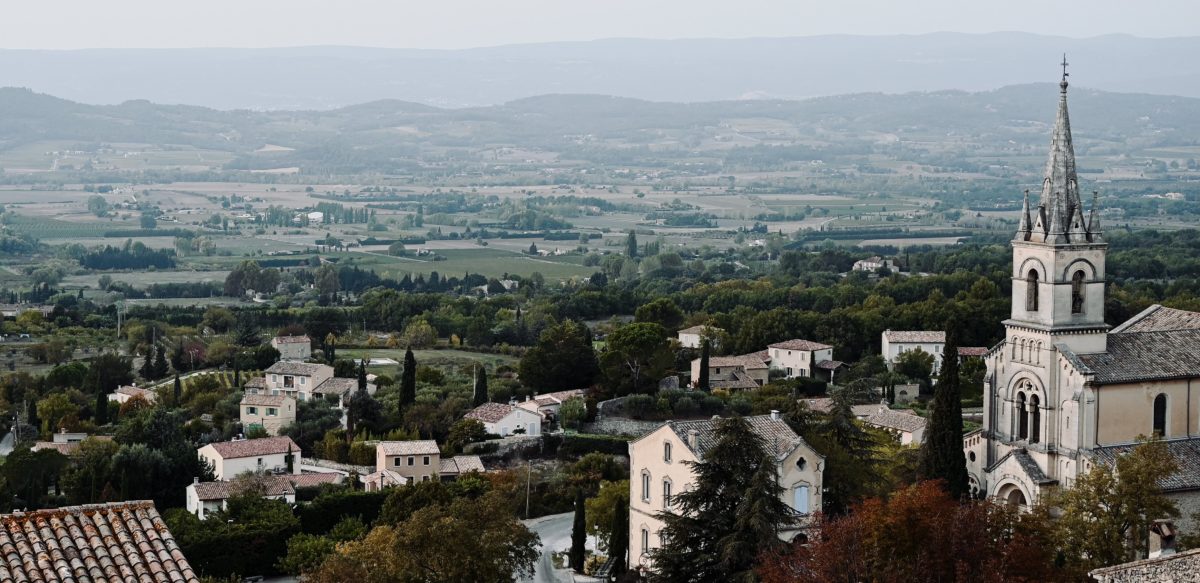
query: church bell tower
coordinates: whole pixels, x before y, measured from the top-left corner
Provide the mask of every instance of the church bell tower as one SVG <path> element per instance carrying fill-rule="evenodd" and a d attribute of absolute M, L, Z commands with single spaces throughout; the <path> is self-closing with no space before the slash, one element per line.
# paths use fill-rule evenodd
<path fill-rule="evenodd" d="M 1010 319 L 1005 321 L 1010 342 L 1027 339 L 1041 351 L 1051 349 L 1054 344 L 1063 343 L 1079 354 L 1105 351 L 1107 326 L 1104 321 L 1105 261 L 1107 246 L 1102 236 L 1097 206 L 1097 195 L 1093 193 L 1091 211 L 1085 214 L 1079 188 L 1067 106 L 1067 64 L 1064 57 L 1059 103 L 1039 202 L 1035 208 L 1030 206 L 1029 192 L 1026 191 L 1018 229 L 1013 240 L 1013 281 Z"/>

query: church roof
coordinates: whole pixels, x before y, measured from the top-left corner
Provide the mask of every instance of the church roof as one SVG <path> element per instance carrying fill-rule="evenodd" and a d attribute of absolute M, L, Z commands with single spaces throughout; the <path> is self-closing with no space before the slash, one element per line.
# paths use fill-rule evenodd
<path fill-rule="evenodd" d="M 986 471 L 990 473 L 1011 457 L 1034 484 L 1041 485 L 1052 484 L 1057 482 L 1045 474 L 1024 448 L 1018 448 L 1011 450 L 989 467 Z"/>
<path fill-rule="evenodd" d="M 1160 331 L 1194 329 L 1200 329 L 1200 313 L 1164 307 L 1158 304 L 1154 304 L 1113 329 L 1110 333 Z"/>
<path fill-rule="evenodd" d="M 1167 448 L 1178 464 L 1178 469 L 1175 473 L 1161 481 L 1159 485 L 1166 491 L 1181 491 L 1200 490 L 1200 438 L 1166 441 Z M 1130 452 L 1137 444 L 1101 447 L 1092 450 L 1091 457 L 1097 462 L 1110 464 L 1115 463 L 1117 456 Z"/>
<path fill-rule="evenodd" d="M 1094 375 L 1093 382 L 1101 385 L 1200 377 L 1200 329 L 1113 333 L 1108 335 L 1106 352 L 1090 354 L 1074 354 L 1060 346 L 1063 353 L 1081 373 Z"/>

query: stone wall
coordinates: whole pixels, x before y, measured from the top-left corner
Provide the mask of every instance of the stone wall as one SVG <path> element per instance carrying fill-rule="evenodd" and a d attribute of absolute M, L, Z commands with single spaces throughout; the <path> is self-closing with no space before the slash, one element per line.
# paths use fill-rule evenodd
<path fill-rule="evenodd" d="M 1090 577 L 1099 583 L 1143 583 L 1147 582 L 1166 583 L 1181 583 L 1197 581 L 1200 570 L 1200 548 L 1177 554 L 1131 562 L 1120 565 L 1094 570 L 1089 573 Z"/>
<path fill-rule="evenodd" d="M 662 425 L 665 421 L 653 421 L 637 420 L 621 417 L 598 417 L 596 421 L 589 423 L 584 423 L 581 428 L 581 433 L 585 433 L 606 435 L 639 437 L 646 434 Z"/>

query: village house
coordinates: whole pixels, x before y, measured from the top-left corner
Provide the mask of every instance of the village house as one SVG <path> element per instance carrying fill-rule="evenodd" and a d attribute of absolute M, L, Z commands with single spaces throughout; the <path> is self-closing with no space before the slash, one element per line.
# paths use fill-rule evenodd
<path fill-rule="evenodd" d="M 539 413 L 508 404 L 494 403 L 489 402 L 481 405 L 466 414 L 464 418 L 478 420 L 483 424 L 487 433 L 503 436 L 518 434 L 536 436 L 541 434 L 541 425 L 543 418 Z"/>
<path fill-rule="evenodd" d="M 782 371 L 786 378 L 813 377 L 831 381 L 833 373 L 841 366 L 841 362 L 833 360 L 832 346 L 803 339 L 794 339 L 768 345 L 768 354 L 770 367 L 775 370 Z"/>
<path fill-rule="evenodd" d="M 64 507 L 0 515 L 0 536 L 4 549 L 0 556 L 0 580 L 18 582 L 61 583 L 80 581 L 151 581 L 194 582 L 199 581 L 152 501 L 125 501 L 111 503 Z"/>
<path fill-rule="evenodd" d="M 280 352 L 280 360 L 291 361 L 305 361 L 312 357 L 311 340 L 306 334 L 299 336 L 277 336 L 271 339 L 271 346 Z"/>
<path fill-rule="evenodd" d="M 631 477 L 628 561 L 631 567 L 642 566 L 652 568 L 648 552 L 660 545 L 660 532 L 663 526 L 659 513 L 672 509 L 672 495 L 691 489 L 696 476 L 690 463 L 701 462 L 706 451 L 715 445 L 719 416 L 709 420 L 691 421 L 671 421 L 629 443 Z M 763 438 L 778 464 L 779 482 L 784 491 L 781 497 L 801 518 L 801 523 L 780 533 L 782 538 L 792 541 L 809 523 L 809 517 L 822 509 L 822 498 L 824 458 L 795 433 L 780 417 L 776 410 L 770 414 L 744 418 L 755 433 Z"/>
<path fill-rule="evenodd" d="M 212 443 L 198 448 L 198 454 L 200 458 L 213 466 L 215 476 L 217 480 L 228 480 L 240 474 L 248 472 L 262 473 L 266 472 L 296 474 L 300 473 L 300 449 L 289 436 L 252 439 L 236 439 L 232 441 Z"/>
<path fill-rule="evenodd" d="M 157 396 L 154 391 L 132 385 L 127 386 L 120 386 L 113 392 L 107 395 L 108 400 L 123 404 L 135 397 L 140 397 L 150 404 L 156 403 Z"/>
<path fill-rule="evenodd" d="M 253 426 L 260 426 L 270 435 L 279 435 L 279 429 L 295 422 L 297 414 L 297 405 L 295 399 L 285 395 L 245 394 L 239 404 L 240 418 L 243 428 L 247 431 Z"/>
<path fill-rule="evenodd" d="M 329 379 L 334 377 L 334 367 L 322 364 L 316 364 L 288 361 L 280 361 L 269 367 L 264 373 L 265 380 L 264 385 L 265 392 L 272 395 L 283 394 L 301 401 L 309 400 L 316 388 Z"/>
<path fill-rule="evenodd" d="M 899 331 L 887 330 L 882 333 L 881 344 L 881 353 L 889 368 L 894 365 L 903 353 L 919 349 L 934 357 L 933 373 L 937 374 L 941 367 L 945 345 L 945 331 Z M 957 353 L 960 361 L 969 358 L 982 358 L 988 351 L 988 347 L 959 347 Z"/>
<path fill-rule="evenodd" d="M 296 489 L 319 486 L 323 484 L 340 484 L 345 477 L 338 473 L 305 473 L 294 475 L 264 475 L 229 481 L 199 482 L 198 478 L 186 487 L 186 510 L 201 520 L 205 520 L 209 513 L 227 509 L 227 500 L 251 488 L 262 488 L 264 498 L 282 500 L 290 504 L 296 504 Z"/>
<path fill-rule="evenodd" d="M 113 440 L 111 436 L 90 436 L 86 433 L 74 432 L 68 432 L 64 429 L 52 435 L 52 441 L 38 441 L 31 447 L 31 451 L 39 451 L 48 449 L 52 449 L 66 456 L 72 456 L 78 453 L 81 443 L 89 439 L 96 440 L 109 441 Z"/>
<path fill-rule="evenodd" d="M 733 390 L 744 390 L 757 388 L 767 383 L 769 378 L 769 367 L 762 352 L 743 355 L 723 357 L 713 356 L 709 358 L 709 388 L 719 388 Z M 693 386 L 698 382 L 700 374 L 701 357 L 691 361 L 691 377 Z"/>
<path fill-rule="evenodd" d="M 534 395 L 517 404 L 517 407 L 540 414 L 547 421 L 554 421 L 558 419 L 559 411 L 564 402 L 573 398 L 583 398 L 584 390 L 577 389 L 543 394 Z"/>
<path fill-rule="evenodd" d="M 878 256 L 874 256 L 869 258 L 856 261 L 852 267 L 852 271 L 877 272 L 884 268 L 892 272 L 896 270 L 894 260 L 882 258 Z"/>
<path fill-rule="evenodd" d="M 412 441 L 391 441 L 379 442 L 376 446 L 376 472 L 360 478 L 367 491 L 379 490 L 390 487 L 428 481 L 453 481 L 461 474 L 474 471 L 485 472 L 481 459 L 474 455 L 462 455 L 442 460 L 439 445 L 434 440 L 414 440 Z"/>
<path fill-rule="evenodd" d="M 678 341 L 682 347 L 697 349 L 701 348 L 704 339 L 708 338 L 712 344 L 713 349 L 718 346 L 718 335 L 722 333 L 722 329 L 706 325 L 699 325 L 683 329 L 678 331 Z"/>
<path fill-rule="evenodd" d="M 924 434 L 928 424 L 927 419 L 910 410 L 892 410 L 885 404 L 875 406 L 876 411 L 863 420 L 867 424 L 884 430 L 893 435 L 903 445 L 919 445 L 923 442 Z"/>

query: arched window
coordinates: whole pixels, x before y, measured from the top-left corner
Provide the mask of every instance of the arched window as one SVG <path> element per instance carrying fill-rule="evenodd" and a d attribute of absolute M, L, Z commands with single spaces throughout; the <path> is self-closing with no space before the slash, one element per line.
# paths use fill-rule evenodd
<path fill-rule="evenodd" d="M 793 491 L 794 496 L 793 505 L 794 510 L 800 514 L 806 514 L 810 513 L 810 506 L 809 502 L 810 488 L 807 484 L 796 485 Z"/>
<path fill-rule="evenodd" d="M 1159 436 L 1166 436 L 1167 403 L 1167 398 L 1165 394 L 1159 394 L 1154 398 L 1153 409 L 1153 432 Z"/>
<path fill-rule="evenodd" d="M 1019 342 L 1020 350 L 1020 354 L 1019 361 L 1023 362 L 1027 360 L 1027 347 L 1025 339 L 1021 339 L 1017 342 Z"/>
<path fill-rule="evenodd" d="M 1030 434 L 1029 443 L 1038 443 L 1040 440 L 1040 398 L 1036 395 L 1030 395 L 1029 400 L 1029 418 Z"/>
<path fill-rule="evenodd" d="M 1042 347 L 1042 342 L 1038 341 L 1035 347 L 1033 352 L 1034 358 L 1034 365 L 1040 365 L 1040 358 Z"/>
<path fill-rule="evenodd" d="M 1028 273 L 1026 279 L 1026 311 L 1038 311 L 1038 274 L 1036 270 L 1031 269 Z"/>
<path fill-rule="evenodd" d="M 1017 418 L 1018 429 L 1017 434 L 1017 439 L 1026 439 L 1028 436 L 1028 418 L 1026 414 L 1026 398 L 1024 392 L 1018 392 L 1017 399 L 1015 406 L 1015 414 Z"/>
<path fill-rule="evenodd" d="M 1072 293 L 1071 314 L 1082 314 L 1084 311 L 1084 281 L 1085 275 L 1083 271 L 1079 270 L 1074 273 L 1072 277 Z"/>

